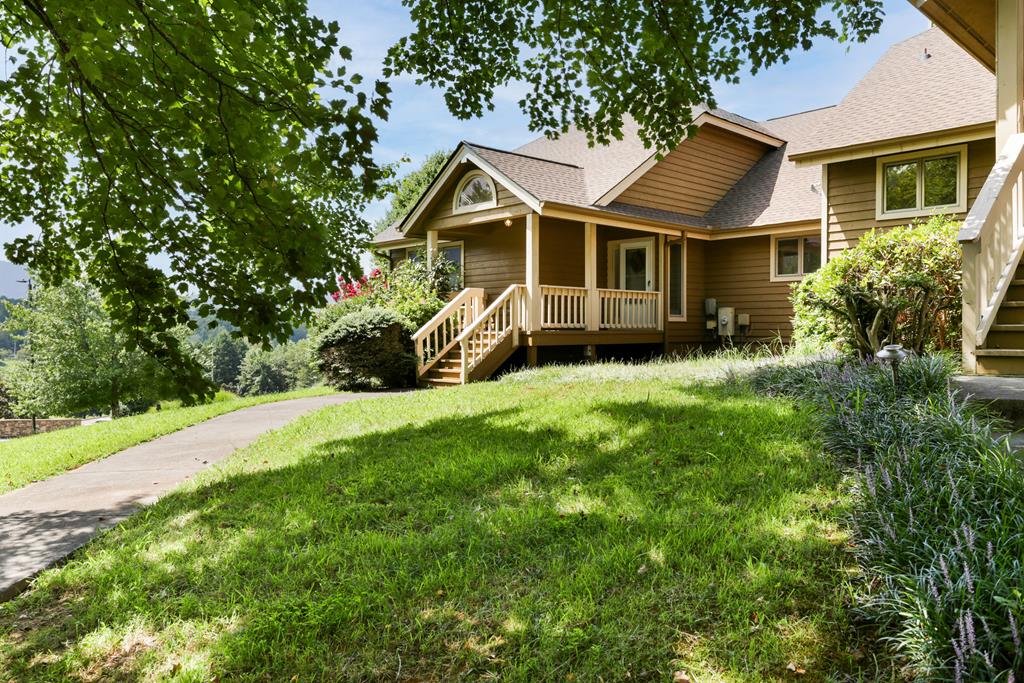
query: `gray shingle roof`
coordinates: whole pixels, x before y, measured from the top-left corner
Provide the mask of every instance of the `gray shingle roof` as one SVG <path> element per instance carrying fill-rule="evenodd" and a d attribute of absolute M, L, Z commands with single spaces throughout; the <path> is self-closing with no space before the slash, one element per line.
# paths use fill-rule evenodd
<path fill-rule="evenodd" d="M 711 227 L 725 229 L 761 226 L 820 218 L 821 210 L 820 198 L 821 166 L 799 166 L 786 158 L 787 148 L 801 142 L 833 108 L 828 107 L 774 119 L 764 122 L 774 136 L 790 141 L 781 148 L 770 151 L 747 172 L 737 183 L 704 217 Z"/>
<path fill-rule="evenodd" d="M 406 239 L 403 233 L 399 228 L 401 221 L 396 221 L 373 237 L 372 243 L 377 244 L 385 244 L 400 241 Z"/>
<path fill-rule="evenodd" d="M 993 122 L 995 109 L 995 77 L 937 29 L 931 29 L 891 47 L 839 105 L 759 122 L 719 109 L 695 108 L 694 118 L 706 112 L 737 125 L 786 141 L 781 148 L 767 152 L 705 216 L 690 216 L 617 202 L 601 208 L 595 203 L 654 154 L 639 138 L 637 124 L 631 118 L 624 123 L 622 140 L 591 147 L 585 133 L 574 129 L 556 139 L 539 138 L 510 152 L 481 145 L 462 143 L 538 200 L 599 209 L 610 213 L 655 219 L 685 227 L 709 227 L 713 229 L 738 229 L 820 219 L 820 166 L 797 166 L 790 158 L 796 155 Z M 396 226 L 390 226 L 375 241 L 402 239 Z"/>
<path fill-rule="evenodd" d="M 462 143 L 512 180 L 520 187 L 538 200 L 578 205 L 588 205 L 584 168 L 567 161 L 540 158 L 517 151 L 510 152 L 487 147 L 472 143 Z"/>
<path fill-rule="evenodd" d="M 587 205 L 592 204 L 651 156 L 654 151 L 645 146 L 638 136 L 638 125 L 629 118 L 623 125 L 623 139 L 607 145 L 589 146 L 586 133 L 573 129 L 555 139 L 539 138 L 516 149 L 516 153 L 572 164 L 582 169 L 582 197 Z"/>
<path fill-rule="evenodd" d="M 800 155 L 988 123 L 995 121 L 995 76 L 937 28 L 932 28 L 891 47 L 836 107 L 816 125 L 814 131 L 799 143 L 790 145 L 790 155 Z"/>

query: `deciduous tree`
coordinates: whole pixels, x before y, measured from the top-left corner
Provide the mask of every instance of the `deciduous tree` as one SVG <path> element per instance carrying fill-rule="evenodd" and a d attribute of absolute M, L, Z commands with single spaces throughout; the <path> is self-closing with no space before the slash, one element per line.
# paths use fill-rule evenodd
<path fill-rule="evenodd" d="M 11 316 L 3 325 L 19 340 L 19 354 L 3 367 L 3 381 L 13 397 L 17 412 L 26 415 L 63 415 L 108 410 L 112 417 L 118 417 L 124 404 L 157 400 L 171 392 L 171 374 L 152 357 L 138 348 L 130 348 L 126 334 L 119 331 L 105 310 L 98 292 L 94 287 L 78 282 L 67 282 L 59 286 L 35 288 L 30 300 L 10 306 Z"/>

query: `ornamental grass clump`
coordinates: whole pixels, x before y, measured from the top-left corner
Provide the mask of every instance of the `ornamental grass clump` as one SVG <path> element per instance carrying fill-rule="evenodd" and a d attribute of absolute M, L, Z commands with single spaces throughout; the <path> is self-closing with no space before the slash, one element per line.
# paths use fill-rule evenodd
<path fill-rule="evenodd" d="M 851 468 L 853 503 L 850 514 L 853 548 L 863 573 L 858 592 L 858 610 L 876 623 L 917 680 L 973 680 L 1012 681 L 1024 671 L 1021 625 L 1024 612 L 1024 480 L 1020 459 L 997 433 L 1003 425 L 947 389 L 951 362 L 935 356 L 911 359 L 901 366 L 899 389 L 893 386 L 888 369 L 867 362 L 840 360 L 761 370 L 753 381 L 760 390 L 810 400 L 819 407 L 819 425 L 826 450 Z"/>

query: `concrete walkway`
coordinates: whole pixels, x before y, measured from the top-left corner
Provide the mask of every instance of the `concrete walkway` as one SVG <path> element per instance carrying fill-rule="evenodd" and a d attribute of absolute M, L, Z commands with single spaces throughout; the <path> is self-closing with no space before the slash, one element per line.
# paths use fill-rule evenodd
<path fill-rule="evenodd" d="M 87 542 L 101 530 L 115 525 L 195 474 L 254 441 L 264 433 L 281 427 L 301 415 L 323 407 L 388 394 L 360 393 L 312 397 L 259 405 L 232 412 L 133 447 L 67 472 L 0 496 L 0 600 L 8 599 L 24 588 L 32 577 L 66 557 Z"/>

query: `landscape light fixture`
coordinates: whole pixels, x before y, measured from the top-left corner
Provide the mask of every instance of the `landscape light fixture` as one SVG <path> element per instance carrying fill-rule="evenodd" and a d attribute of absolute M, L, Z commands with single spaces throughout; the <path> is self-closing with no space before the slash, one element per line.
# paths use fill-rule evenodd
<path fill-rule="evenodd" d="M 884 346 L 881 350 L 876 353 L 876 359 L 880 362 L 890 364 L 894 386 L 898 388 L 898 378 L 899 364 L 909 356 L 908 352 L 899 344 L 890 344 Z"/>

